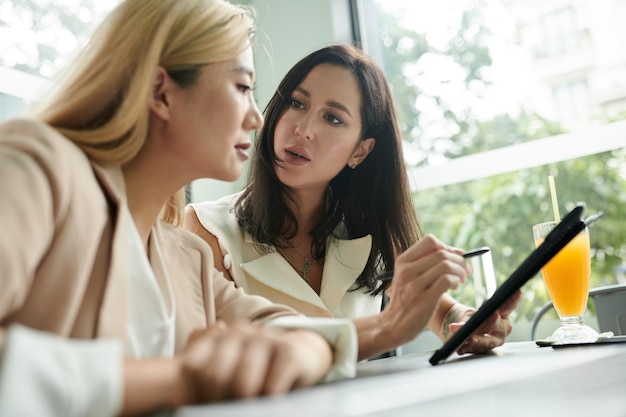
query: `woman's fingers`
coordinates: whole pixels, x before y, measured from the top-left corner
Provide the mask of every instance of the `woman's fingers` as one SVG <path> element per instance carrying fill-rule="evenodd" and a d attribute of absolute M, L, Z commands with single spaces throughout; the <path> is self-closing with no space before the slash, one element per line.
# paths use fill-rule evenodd
<path fill-rule="evenodd" d="M 296 356 L 291 347 L 286 345 L 279 345 L 273 352 L 272 365 L 269 369 L 265 383 L 265 387 L 264 394 L 269 395 L 278 395 L 289 391 L 298 385 L 298 374 L 295 370 L 299 369 L 293 365 L 296 363 Z"/>
<path fill-rule="evenodd" d="M 302 380 L 308 383 L 316 380 L 320 369 L 311 370 L 306 359 L 315 353 L 315 348 L 294 337 L 287 340 L 284 331 L 247 324 L 235 324 L 230 326 L 220 325 L 194 332 L 185 351 L 183 361 L 185 371 L 192 377 L 200 401 L 207 402 L 236 398 L 247 398 L 262 395 L 275 395 L 284 393 L 302 384 Z"/>
<path fill-rule="evenodd" d="M 430 234 L 413 245 L 397 257 L 394 267 L 394 275 L 393 284 L 390 290 L 391 297 L 398 293 L 402 297 L 409 297 L 406 301 L 410 302 L 412 298 L 421 298 L 427 290 L 431 295 L 438 292 L 442 293 L 452 288 L 456 288 L 460 283 L 464 282 L 467 275 L 471 270 L 462 255 L 462 251 L 456 248 L 452 248 L 444 244 Z"/>
<path fill-rule="evenodd" d="M 458 351 L 459 354 L 468 353 L 483 353 L 503 344 L 510 333 L 512 329 L 512 325 L 508 317 L 509 310 L 507 305 L 507 316 L 503 316 L 499 310 L 486 320 L 479 328 L 466 342 Z M 454 323 L 450 324 L 449 328 L 452 333 L 456 332 L 463 326 L 465 321 L 473 314 L 474 310 L 470 309 L 463 315 L 462 322 Z M 515 295 L 511 300 L 512 305 L 516 305 L 519 300 L 519 296 Z"/>
<path fill-rule="evenodd" d="M 503 318 L 507 318 L 515 309 L 519 303 L 521 296 L 521 291 L 517 290 L 515 294 L 508 299 L 498 310 L 498 311 Z"/>
<path fill-rule="evenodd" d="M 240 398 L 248 398 L 260 395 L 264 387 L 271 361 L 272 353 L 272 347 L 264 343 L 256 343 L 252 349 L 246 349 L 240 357 L 239 365 L 234 378 L 238 382 L 233 396 Z"/>
<path fill-rule="evenodd" d="M 457 288 L 460 283 L 464 282 L 468 272 L 465 261 L 460 255 L 444 250 L 438 250 L 417 260 L 412 261 L 408 261 L 397 259 L 395 270 L 394 285 L 398 291 L 402 287 L 401 293 L 405 293 L 413 294 L 417 296 L 433 287 L 434 292 L 444 292 L 450 289 Z"/>
<path fill-rule="evenodd" d="M 503 344 L 505 339 L 491 334 L 476 334 L 471 336 L 468 340 L 457 352 L 458 354 L 473 353 L 484 353 L 489 351 Z"/>
<path fill-rule="evenodd" d="M 408 249 L 398 256 L 398 260 L 404 261 L 408 262 L 418 260 L 423 257 L 437 251 L 444 251 L 460 255 L 463 253 L 460 249 L 451 247 L 438 240 L 434 235 L 427 235 L 421 239 L 410 247 Z"/>

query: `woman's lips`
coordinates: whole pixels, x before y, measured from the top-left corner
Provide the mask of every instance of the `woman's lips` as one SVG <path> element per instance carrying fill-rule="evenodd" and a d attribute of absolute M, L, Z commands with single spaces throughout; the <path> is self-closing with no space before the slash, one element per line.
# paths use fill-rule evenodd
<path fill-rule="evenodd" d="M 247 151 L 247 149 L 249 149 L 251 145 L 248 141 L 247 143 L 237 144 L 235 147 L 239 156 L 244 160 L 247 160 L 249 157 Z"/>
<path fill-rule="evenodd" d="M 293 165 L 300 166 L 308 163 L 311 160 L 307 156 L 306 152 L 300 151 L 296 149 L 287 149 L 284 153 L 284 158 L 285 162 Z"/>

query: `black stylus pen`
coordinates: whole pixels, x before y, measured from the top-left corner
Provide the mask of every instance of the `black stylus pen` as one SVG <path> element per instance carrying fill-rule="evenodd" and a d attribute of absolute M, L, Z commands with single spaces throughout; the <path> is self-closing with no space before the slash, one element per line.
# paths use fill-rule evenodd
<path fill-rule="evenodd" d="M 462 254 L 463 258 L 469 258 L 481 255 L 491 250 L 488 246 L 483 246 L 483 247 L 472 249 Z M 387 281 L 392 279 L 394 271 L 390 270 L 381 274 L 377 276 L 377 280 L 382 281 Z"/>

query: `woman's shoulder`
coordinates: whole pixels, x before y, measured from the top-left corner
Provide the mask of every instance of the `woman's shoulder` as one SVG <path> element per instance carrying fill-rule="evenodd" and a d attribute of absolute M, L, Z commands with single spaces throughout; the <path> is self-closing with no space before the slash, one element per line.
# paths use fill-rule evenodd
<path fill-rule="evenodd" d="M 11 135 L 9 134 L 22 135 L 37 138 L 53 138 L 59 135 L 57 131 L 47 124 L 43 122 L 34 119 L 20 118 L 16 118 L 3 122 L 0 126 L 0 132 L 3 135 Z"/>
<path fill-rule="evenodd" d="M 80 155 L 85 159 L 88 159 L 79 147 L 48 124 L 34 119 L 19 118 L 10 120 L 0 124 L 0 142 L 11 145 L 17 146 L 21 149 L 26 152 L 39 154 L 46 159 L 51 159 L 57 161 L 65 155 L 70 155 L 73 157 Z"/>
<path fill-rule="evenodd" d="M 237 228 L 239 227 L 234 213 L 234 205 L 240 193 L 236 193 L 222 197 L 216 200 L 206 201 L 195 203 L 191 203 L 187 205 L 193 209 L 201 225 L 208 229 L 210 231 L 215 228 L 220 229 Z"/>
<path fill-rule="evenodd" d="M 192 207 L 197 211 L 217 211 L 232 210 L 235 203 L 241 192 L 238 192 L 221 197 L 215 200 L 207 200 L 199 202 L 191 203 L 188 205 Z"/>
<path fill-rule="evenodd" d="M 175 250 L 190 250 L 194 252 L 199 252 L 203 253 L 210 249 L 205 241 L 195 234 L 178 226 L 169 223 L 161 220 L 156 224 L 155 229 L 159 239 L 168 249 L 168 251 Z"/>
<path fill-rule="evenodd" d="M 26 133 L 24 134 L 33 133 L 40 134 L 46 130 L 51 129 L 50 126 L 42 122 L 33 119 L 21 118 L 17 118 L 4 121 L 0 126 L 0 132 L 5 133 Z"/>

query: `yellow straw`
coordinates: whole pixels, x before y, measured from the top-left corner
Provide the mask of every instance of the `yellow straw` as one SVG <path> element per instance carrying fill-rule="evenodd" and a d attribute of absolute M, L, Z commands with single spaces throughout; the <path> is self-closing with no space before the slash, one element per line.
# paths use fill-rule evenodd
<path fill-rule="evenodd" d="M 550 175 L 549 176 L 549 182 L 552 204 L 553 212 L 556 224 L 560 222 L 560 217 L 557 198 L 554 176 Z"/>

